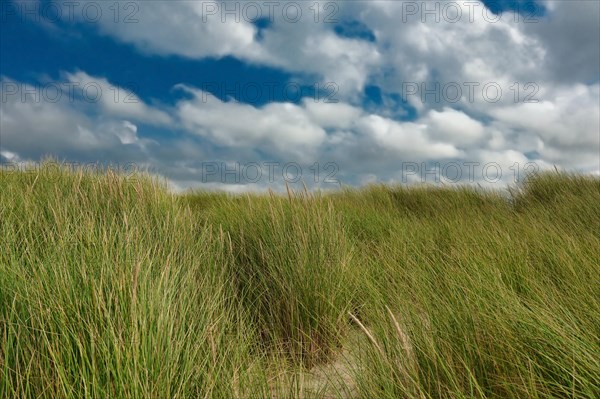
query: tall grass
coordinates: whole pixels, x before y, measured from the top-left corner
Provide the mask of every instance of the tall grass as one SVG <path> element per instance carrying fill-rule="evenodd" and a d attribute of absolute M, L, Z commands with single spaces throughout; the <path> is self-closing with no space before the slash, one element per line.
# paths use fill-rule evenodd
<path fill-rule="evenodd" d="M 600 280 L 598 270 L 600 254 L 600 181 L 579 176 L 551 174 L 532 178 L 521 187 L 511 206 L 499 195 L 451 190 L 438 191 L 377 188 L 371 189 L 368 201 L 358 192 L 350 208 L 404 215 L 386 223 L 387 232 L 377 245 L 361 245 L 365 260 L 375 272 L 371 278 L 369 309 L 365 311 L 365 334 L 371 337 L 359 351 L 363 357 L 355 376 L 363 396 L 388 398 L 407 397 L 599 397 Z M 426 203 L 426 194 L 435 204 Z"/>
<path fill-rule="evenodd" d="M 307 191 L 288 197 L 269 196 L 260 198 L 248 197 L 246 201 L 226 202 L 214 209 L 210 218 L 220 226 L 231 240 L 231 249 L 234 259 L 227 270 L 236 287 L 235 293 L 251 315 L 256 327 L 261 332 L 261 345 L 291 355 L 291 360 L 310 366 L 327 360 L 339 346 L 348 326 L 346 320 L 353 303 L 356 276 L 352 267 L 352 249 L 344 231 L 340 215 L 334 210 L 331 201 L 320 196 L 313 197 Z"/>
<path fill-rule="evenodd" d="M 241 313 L 228 298 L 231 290 L 222 269 L 229 255 L 223 247 L 224 241 L 196 222 L 189 209 L 182 208 L 157 182 L 145 178 L 133 183 L 113 174 L 93 175 L 58 170 L 51 173 L 3 175 L 0 181 L 0 306 L 2 371 L 0 396 L 5 397 L 233 397 L 242 369 L 253 366 L 247 352 L 249 331 L 237 320 Z"/>
<path fill-rule="evenodd" d="M 0 397 L 196 397 L 214 398 L 315 397 L 398 398 L 480 397 L 593 398 L 600 396 L 600 282 L 598 270 L 600 247 L 600 181 L 582 176 L 556 173 L 533 177 L 512 191 L 512 197 L 469 188 L 443 189 L 377 186 L 327 195 L 309 194 L 234 196 L 204 193 L 170 194 L 160 182 L 140 175 L 134 180 L 117 175 L 44 168 L 33 172 L 0 172 Z"/>

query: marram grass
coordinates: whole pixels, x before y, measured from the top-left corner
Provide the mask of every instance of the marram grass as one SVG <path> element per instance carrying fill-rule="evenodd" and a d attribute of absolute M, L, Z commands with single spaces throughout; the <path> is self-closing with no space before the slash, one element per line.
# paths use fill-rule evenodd
<path fill-rule="evenodd" d="M 13 398 L 311 398 L 595 398 L 600 396 L 600 180 L 589 177 L 556 173 L 539 175 L 511 190 L 512 196 L 466 188 L 415 188 L 380 186 L 344 190 L 334 194 L 309 194 L 232 196 L 206 193 L 170 194 L 160 182 L 142 175 L 133 180 L 113 173 L 94 173 L 55 168 L 37 171 L 0 173 L 0 397 Z"/>

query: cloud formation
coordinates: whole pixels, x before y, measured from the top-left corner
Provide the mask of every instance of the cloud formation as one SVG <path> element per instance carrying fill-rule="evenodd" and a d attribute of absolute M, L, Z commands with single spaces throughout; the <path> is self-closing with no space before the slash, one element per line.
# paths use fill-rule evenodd
<path fill-rule="evenodd" d="M 107 78 L 76 70 L 64 72 L 64 82 L 99 89 L 103 95 L 97 102 L 80 97 L 51 101 L 40 93 L 40 102 L 21 94 L 23 88 L 33 92 L 40 89 L 2 77 L 2 158 L 7 159 L 36 159 L 47 153 L 69 158 L 124 160 L 150 165 L 180 188 L 192 186 L 219 187 L 219 180 L 205 181 L 206 162 L 245 163 L 294 162 L 308 169 L 314 162 L 336 164 L 344 184 L 358 184 L 375 181 L 411 181 L 423 171 L 444 169 L 444 165 L 477 163 L 476 179 L 460 178 L 469 182 L 487 181 L 481 172 L 486 164 L 498 164 L 504 173 L 499 183 L 511 182 L 514 165 L 536 164 L 538 168 L 560 167 L 600 174 L 600 32 L 598 3 L 586 1 L 559 2 L 543 1 L 547 13 L 525 23 L 525 16 L 511 11 L 495 16 L 481 3 L 440 1 L 424 10 L 423 2 L 337 2 L 333 9 L 325 9 L 330 2 L 320 2 L 318 16 L 312 3 L 301 3 L 301 18 L 290 22 L 300 14 L 274 12 L 272 20 L 265 24 L 234 17 L 240 2 L 139 2 L 136 23 L 113 23 L 109 12 L 95 24 L 98 33 L 135 46 L 139 51 L 157 56 L 196 59 L 231 56 L 250 64 L 279 68 L 302 79 L 339 84 L 339 103 L 329 103 L 306 98 L 298 104 L 274 102 L 259 106 L 220 99 L 184 81 L 173 90 L 186 95 L 170 105 L 144 103 L 137 95 L 112 84 Z M 415 110 L 415 117 L 399 118 L 389 109 L 390 99 L 401 98 Z M 377 86 L 385 99 L 375 106 L 365 107 L 366 86 Z M 229 187 L 239 191 L 283 183 L 262 181 L 250 184 L 236 183 Z M 342 34 L 335 28 L 346 21 L 369 34 Z M 126 93 L 129 101 L 115 100 L 114 93 Z M 332 11 L 337 23 L 323 22 Z M 223 14 L 222 7 L 231 7 L 233 14 Z"/>

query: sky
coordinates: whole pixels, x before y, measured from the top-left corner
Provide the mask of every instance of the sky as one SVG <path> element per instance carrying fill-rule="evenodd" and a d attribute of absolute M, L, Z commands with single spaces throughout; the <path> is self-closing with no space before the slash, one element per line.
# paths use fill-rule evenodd
<path fill-rule="evenodd" d="M 128 173 L 144 171 L 163 177 L 173 190 L 202 189 L 234 192 L 284 190 L 287 184 L 323 189 L 379 183 L 474 184 L 501 187 L 512 184 L 532 172 L 557 168 L 600 176 L 600 2 L 594 0 L 400 1 L 45 1 L 0 0 L 0 162 L 5 172 L 37 164 L 46 157 L 87 168 L 112 168 Z"/>

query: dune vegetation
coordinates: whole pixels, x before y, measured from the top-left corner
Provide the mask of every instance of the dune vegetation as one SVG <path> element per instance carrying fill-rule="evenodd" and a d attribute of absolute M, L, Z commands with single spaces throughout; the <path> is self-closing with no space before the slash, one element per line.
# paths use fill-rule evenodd
<path fill-rule="evenodd" d="M 233 195 L 199 192 L 175 195 L 153 177 L 54 169 L 0 173 L 0 398 L 51 398 L 600 398 L 600 179 L 558 172 L 532 176 L 506 193 L 463 187 L 411 187 L 373 186 L 324 194 L 300 192 L 283 195 Z"/>

